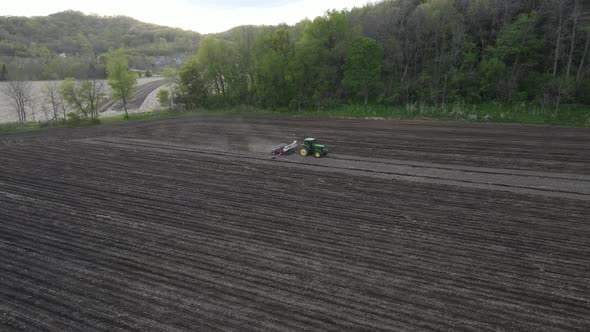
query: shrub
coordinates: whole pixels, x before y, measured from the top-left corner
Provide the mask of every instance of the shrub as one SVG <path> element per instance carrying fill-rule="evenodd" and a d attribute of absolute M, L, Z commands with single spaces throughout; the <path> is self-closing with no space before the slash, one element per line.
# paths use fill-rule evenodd
<path fill-rule="evenodd" d="M 158 91 L 157 95 L 158 101 L 161 107 L 165 108 L 170 106 L 170 92 L 166 89 L 162 89 Z"/>

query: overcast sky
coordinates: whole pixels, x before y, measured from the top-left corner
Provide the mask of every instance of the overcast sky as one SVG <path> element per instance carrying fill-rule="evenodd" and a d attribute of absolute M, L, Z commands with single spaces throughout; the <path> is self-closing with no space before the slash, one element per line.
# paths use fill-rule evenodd
<path fill-rule="evenodd" d="M 105 16 L 122 15 L 129 16 L 145 22 L 191 30 L 203 33 L 221 32 L 236 26 L 249 24 L 260 25 L 275 25 L 281 23 L 293 24 L 305 18 L 313 19 L 324 14 L 327 9 L 340 9 L 358 7 L 370 2 L 366 0 L 221 0 L 168 0 L 158 1 L 142 0 L 104 0 L 96 1 L 74 0 L 14 0 L 3 2 L 0 15 L 21 16 L 42 16 L 66 10 L 75 10 L 90 14 L 107 15 Z"/>

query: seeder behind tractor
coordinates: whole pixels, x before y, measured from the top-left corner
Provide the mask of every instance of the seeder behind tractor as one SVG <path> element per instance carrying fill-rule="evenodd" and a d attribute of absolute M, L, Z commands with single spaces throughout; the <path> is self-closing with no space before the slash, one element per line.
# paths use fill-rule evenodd
<path fill-rule="evenodd" d="M 293 151 L 297 146 L 297 141 L 292 142 L 294 143 L 289 144 L 283 143 L 272 147 L 272 154 L 275 155 L 282 155 L 287 154 Z"/>

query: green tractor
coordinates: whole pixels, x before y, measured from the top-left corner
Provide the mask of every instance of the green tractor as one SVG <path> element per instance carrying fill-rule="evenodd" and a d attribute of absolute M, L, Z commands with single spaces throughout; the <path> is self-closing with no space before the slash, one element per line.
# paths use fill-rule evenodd
<path fill-rule="evenodd" d="M 304 141 L 302 148 L 299 153 L 303 156 L 313 155 L 317 158 L 321 158 L 321 157 L 326 155 L 328 152 L 324 145 L 320 144 L 316 144 L 317 139 L 313 138 L 306 138 Z"/>

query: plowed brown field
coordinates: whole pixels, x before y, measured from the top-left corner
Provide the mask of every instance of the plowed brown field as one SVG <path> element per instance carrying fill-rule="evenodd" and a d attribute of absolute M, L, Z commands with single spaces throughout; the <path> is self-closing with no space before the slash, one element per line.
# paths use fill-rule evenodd
<path fill-rule="evenodd" d="M 0 330 L 96 331 L 145 330 L 186 331 L 227 330 L 246 331 L 357 330 L 590 331 L 590 130 L 581 128 L 504 125 L 267 117 L 193 116 L 163 120 L 114 124 L 97 127 L 0 136 Z M 272 145 L 316 135 L 331 150 L 327 158 L 317 159 L 290 155 L 273 159 L 268 152 Z"/>

